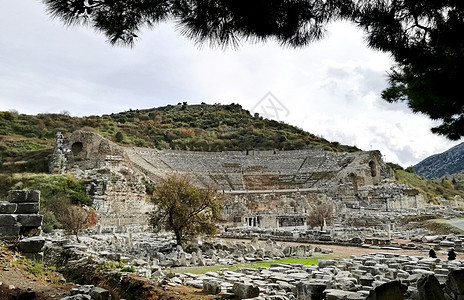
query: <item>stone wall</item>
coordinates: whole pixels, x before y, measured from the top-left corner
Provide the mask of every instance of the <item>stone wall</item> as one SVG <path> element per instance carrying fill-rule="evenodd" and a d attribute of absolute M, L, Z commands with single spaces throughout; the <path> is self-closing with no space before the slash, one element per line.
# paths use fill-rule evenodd
<path fill-rule="evenodd" d="M 0 239 L 7 240 L 19 241 L 19 249 L 26 257 L 41 260 L 43 256 L 42 249 L 44 245 L 45 241 L 40 235 L 43 216 L 39 214 L 40 204 L 40 191 L 33 191 L 13 190 L 9 191 L 7 201 L 0 201 Z"/>
<path fill-rule="evenodd" d="M 147 213 L 154 207 L 149 203 L 141 175 L 134 169 L 123 148 L 93 132 L 77 131 L 65 138 L 58 132 L 55 149 L 50 165 L 50 171 L 57 174 L 70 172 L 80 179 L 84 179 L 90 182 L 86 187 L 87 193 L 92 199 L 101 224 L 106 225 L 147 224 Z"/>
<path fill-rule="evenodd" d="M 228 223 L 234 226 L 242 226 L 271 228 L 291 226 L 302 226 L 306 224 L 306 219 L 313 206 L 319 203 L 331 201 L 325 194 L 315 189 L 307 189 L 305 190 L 291 190 L 287 191 L 283 190 L 265 191 L 224 192 L 225 200 L 224 217 Z"/>

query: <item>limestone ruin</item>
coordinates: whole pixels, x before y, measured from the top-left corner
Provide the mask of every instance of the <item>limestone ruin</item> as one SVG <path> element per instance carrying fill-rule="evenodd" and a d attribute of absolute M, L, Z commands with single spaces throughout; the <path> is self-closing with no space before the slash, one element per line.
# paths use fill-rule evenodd
<path fill-rule="evenodd" d="M 65 139 L 62 134 L 57 133 L 56 146 L 50 165 L 50 173 L 61 173 L 72 172 L 79 178 L 84 178 L 91 181 L 87 189 L 89 194 L 93 199 L 101 224 L 145 224 L 144 214 L 151 210 L 151 204 L 147 202 L 147 197 L 142 179 L 155 184 L 170 175 L 183 176 L 199 187 L 213 187 L 225 195 L 225 204 L 224 215 L 227 222 L 226 226 L 244 226 L 268 228 L 291 226 L 304 226 L 308 214 L 316 204 L 327 202 L 335 203 L 336 214 L 346 209 L 365 207 L 382 211 L 412 208 L 420 208 L 426 205 L 424 198 L 418 191 L 394 182 L 392 170 L 383 162 L 380 151 L 363 151 L 351 153 L 337 153 L 316 149 L 288 151 L 250 151 L 200 152 L 165 150 L 120 146 L 93 132 L 77 131 Z"/>

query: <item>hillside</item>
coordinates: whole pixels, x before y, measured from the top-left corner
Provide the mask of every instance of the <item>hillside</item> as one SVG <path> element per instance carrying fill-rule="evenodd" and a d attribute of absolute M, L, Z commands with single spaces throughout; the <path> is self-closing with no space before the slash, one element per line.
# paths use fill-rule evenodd
<path fill-rule="evenodd" d="M 66 135 L 76 130 L 81 129 L 94 131 L 111 140 L 120 144 L 161 149 L 170 149 L 200 151 L 259 150 L 283 149 L 287 150 L 317 148 L 338 152 L 344 151 L 348 152 L 359 151 L 356 147 L 340 145 L 336 142 L 331 142 L 304 131 L 294 126 L 252 115 L 238 104 L 224 105 L 189 105 L 181 104 L 143 110 L 132 110 L 120 113 L 100 116 L 74 117 L 63 114 L 48 114 L 28 115 L 9 112 L 0 112 L 0 173 L 33 172 L 48 172 L 48 157 L 53 151 L 55 133 L 59 131 Z"/>
<path fill-rule="evenodd" d="M 448 181 L 448 185 L 452 185 L 455 189 L 459 190 L 464 191 L 464 171 L 460 171 L 462 172 L 451 174 L 453 175 L 446 175 L 439 179 L 433 180 L 435 181 L 444 182 Z"/>
<path fill-rule="evenodd" d="M 464 171 L 464 142 L 442 153 L 431 156 L 425 159 L 414 166 L 415 173 L 426 178 L 439 178 L 445 175 L 449 175 Z"/>

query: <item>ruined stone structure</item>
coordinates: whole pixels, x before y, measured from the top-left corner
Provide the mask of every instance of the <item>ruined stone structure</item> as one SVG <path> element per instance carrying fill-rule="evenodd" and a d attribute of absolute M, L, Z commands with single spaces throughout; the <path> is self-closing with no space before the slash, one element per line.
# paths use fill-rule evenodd
<path fill-rule="evenodd" d="M 87 189 L 104 224 L 118 221 L 122 224 L 139 223 L 143 220 L 140 216 L 150 210 L 142 178 L 156 184 L 171 175 L 182 176 L 200 188 L 213 187 L 224 194 L 226 199 L 224 215 L 229 224 L 257 227 L 279 227 L 305 225 L 306 217 L 314 205 L 330 201 L 335 202 L 337 208 L 371 206 L 381 210 L 398 209 L 409 207 L 419 207 L 424 205 L 423 197 L 408 187 L 392 183 L 392 170 L 383 162 L 379 151 L 374 151 L 347 153 L 335 153 L 317 149 L 286 151 L 262 151 L 200 152 L 161 150 L 131 147 L 121 147 L 95 133 L 82 131 L 76 131 L 67 139 L 58 133 L 56 146 L 49 170 L 54 173 L 73 172 L 77 177 L 93 180 Z"/>
<path fill-rule="evenodd" d="M 57 174 L 69 172 L 73 173 L 79 178 L 91 181 L 87 187 L 87 193 L 93 198 L 93 205 L 99 216 L 99 222 L 104 225 L 143 224 L 148 223 L 145 214 L 151 210 L 152 206 L 149 202 L 141 176 L 136 173 L 126 154 L 125 149 L 95 133 L 83 131 L 77 131 L 65 140 L 62 135 L 58 133 L 53 157 L 50 163 L 50 172 Z"/>
<path fill-rule="evenodd" d="M 42 249 L 45 243 L 45 239 L 40 236 L 43 216 L 39 214 L 40 204 L 40 191 L 35 191 L 13 190 L 9 191 L 7 201 L 0 201 L 0 240 L 18 240 L 19 249 L 26 257 L 37 260 L 42 260 L 43 256 Z"/>

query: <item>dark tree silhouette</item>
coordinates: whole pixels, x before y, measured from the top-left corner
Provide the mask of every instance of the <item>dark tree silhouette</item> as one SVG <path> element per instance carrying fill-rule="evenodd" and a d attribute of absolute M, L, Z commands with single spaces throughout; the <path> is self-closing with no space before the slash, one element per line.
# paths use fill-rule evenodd
<path fill-rule="evenodd" d="M 364 29 L 367 35 L 367 42 L 370 47 L 391 53 L 395 60 L 395 64 L 392 68 L 389 75 L 390 87 L 383 91 L 382 97 L 389 102 L 400 101 L 406 101 L 409 107 L 415 112 L 424 113 L 432 119 L 442 121 L 439 126 L 432 128 L 432 132 L 443 135 L 455 141 L 464 136 L 464 100 L 461 85 L 464 75 L 464 2 L 457 0 L 433 0 L 371 1 L 361 1 L 361 5 L 354 19 L 360 27 Z"/>

